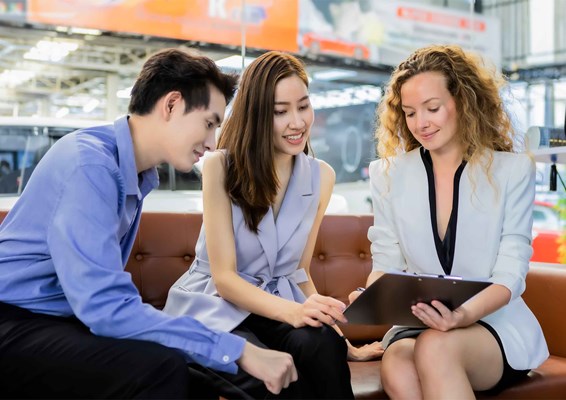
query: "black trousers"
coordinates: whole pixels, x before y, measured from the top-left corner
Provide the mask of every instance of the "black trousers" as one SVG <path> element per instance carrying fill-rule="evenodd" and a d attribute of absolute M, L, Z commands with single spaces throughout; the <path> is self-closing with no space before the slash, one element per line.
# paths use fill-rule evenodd
<path fill-rule="evenodd" d="M 156 399 L 199 398 L 218 399 L 219 392 L 213 386 L 214 382 L 198 368 L 194 369 L 188 367 L 185 359 L 180 352 L 153 342 L 95 336 L 77 318 L 64 318 L 34 313 L 18 307 L 0 303 L 0 398 L 151 398 Z"/>
<path fill-rule="evenodd" d="M 350 371 L 347 362 L 347 347 L 345 341 L 339 336 L 335 330 L 325 325 L 321 328 L 304 327 L 300 328 L 294 328 L 290 325 L 252 314 L 237 327 L 232 332 L 261 347 L 286 352 L 292 355 L 300 378 L 277 396 L 269 393 L 262 382 L 250 376 L 240 369 L 237 375 L 232 375 L 210 371 L 217 386 L 221 387 L 223 381 L 229 384 L 221 388 L 224 396 L 231 399 L 236 398 L 261 399 L 270 398 L 293 399 L 353 399 Z"/>

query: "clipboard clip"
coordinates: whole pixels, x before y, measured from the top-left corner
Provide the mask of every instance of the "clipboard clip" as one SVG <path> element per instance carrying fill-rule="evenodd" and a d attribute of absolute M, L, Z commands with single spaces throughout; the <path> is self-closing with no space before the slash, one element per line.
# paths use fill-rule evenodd
<path fill-rule="evenodd" d="M 423 277 L 438 278 L 456 280 L 460 280 L 464 279 L 460 276 L 450 275 L 435 274 L 423 273 L 415 273 L 413 274 L 419 277 Z"/>

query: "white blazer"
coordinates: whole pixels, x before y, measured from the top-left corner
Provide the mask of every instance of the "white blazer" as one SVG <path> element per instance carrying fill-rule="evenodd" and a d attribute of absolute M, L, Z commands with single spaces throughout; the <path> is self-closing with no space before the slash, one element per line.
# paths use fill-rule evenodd
<path fill-rule="evenodd" d="M 457 223 L 453 262 L 451 274 L 474 279 L 485 279 L 508 288 L 511 292 L 511 300 L 507 305 L 482 319 L 494 329 L 500 337 L 508 362 L 513 369 L 522 370 L 535 368 L 548 358 L 549 352 L 539 323 L 520 296 L 525 288 L 525 280 L 532 251 L 531 244 L 535 170 L 533 161 L 526 155 L 503 152 L 493 152 L 492 177 L 490 181 L 480 166 L 465 166 L 460 179 L 457 210 Z M 374 226 L 370 227 L 368 237 L 372 244 L 373 269 L 378 271 L 444 274 L 436 249 L 432 227 L 427 173 L 418 147 L 412 151 L 390 159 L 389 169 L 384 159 L 370 163 L 370 184 L 374 210 Z M 404 327 L 394 326 L 384 337 L 383 345 L 387 346 L 392 337 Z"/>

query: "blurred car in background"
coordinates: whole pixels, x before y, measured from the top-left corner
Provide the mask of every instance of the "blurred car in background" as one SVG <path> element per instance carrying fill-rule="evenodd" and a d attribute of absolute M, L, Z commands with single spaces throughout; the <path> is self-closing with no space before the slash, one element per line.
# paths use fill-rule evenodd
<path fill-rule="evenodd" d="M 36 165 L 51 146 L 62 136 L 79 128 L 104 124 L 104 122 L 98 121 L 46 118 L 23 117 L 0 117 L 0 162 L 2 166 L 0 173 L 0 196 L 16 196 L 20 195 Z"/>
<path fill-rule="evenodd" d="M 376 103 L 359 104 L 333 108 L 317 109 L 315 113 L 315 122 L 311 130 L 310 142 L 315 156 L 329 163 L 336 172 L 336 183 L 350 182 L 367 179 L 367 168 L 370 162 L 376 159 L 376 149 L 374 137 L 375 113 Z"/>
<path fill-rule="evenodd" d="M 559 263 L 559 237 L 563 234 L 566 227 L 565 222 L 561 220 L 558 212 L 552 203 L 541 201 L 535 201 L 533 211 L 533 255 L 530 261 L 549 263 Z"/>

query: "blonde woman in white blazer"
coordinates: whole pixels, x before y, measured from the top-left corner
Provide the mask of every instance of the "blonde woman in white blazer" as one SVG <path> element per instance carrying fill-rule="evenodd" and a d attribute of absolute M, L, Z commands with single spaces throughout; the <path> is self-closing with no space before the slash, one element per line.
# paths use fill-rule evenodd
<path fill-rule="evenodd" d="M 420 330 L 396 325 L 385 336 L 382 344 L 386 348 L 383 358 L 381 376 L 384 389 L 391 398 L 430 399 L 475 398 L 475 391 L 498 391 L 518 381 L 547 358 L 549 353 L 539 323 L 521 298 L 531 255 L 532 206 L 534 198 L 534 162 L 526 155 L 513 153 L 512 128 L 498 93 L 503 80 L 481 64 L 480 60 L 456 46 L 430 46 L 416 51 L 394 71 L 386 94 L 379 107 L 378 148 L 380 159 L 370 165 L 370 178 L 375 220 L 367 235 L 372 242 L 373 270 L 368 279 L 368 286 L 385 272 L 399 271 L 455 275 L 468 278 L 489 280 L 493 284 L 452 312 L 439 301 L 412 306 L 412 311 L 428 328 Z"/>

